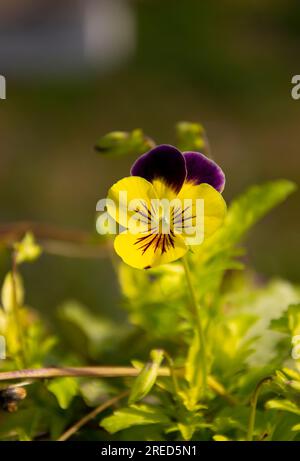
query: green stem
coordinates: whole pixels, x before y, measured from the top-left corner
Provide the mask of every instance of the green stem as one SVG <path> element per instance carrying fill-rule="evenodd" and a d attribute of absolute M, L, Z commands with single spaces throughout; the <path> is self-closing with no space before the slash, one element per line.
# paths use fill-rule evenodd
<path fill-rule="evenodd" d="M 247 439 L 247 441 L 253 441 L 253 435 L 255 424 L 256 413 L 257 405 L 259 394 L 263 386 L 271 381 L 272 381 L 272 377 L 266 377 L 259 381 L 255 389 L 250 401 L 250 406 L 251 406 L 248 424 Z"/>
<path fill-rule="evenodd" d="M 17 290 L 16 281 L 17 273 L 16 256 L 13 252 L 12 259 L 12 286 L 13 308 L 13 313 L 16 330 L 18 337 L 19 350 L 17 360 L 20 368 L 26 367 L 26 354 L 25 350 L 26 346 L 23 331 L 22 322 L 20 316 L 20 307 L 18 304 Z"/>
<path fill-rule="evenodd" d="M 182 259 L 185 272 L 186 279 L 191 300 L 192 313 L 196 321 L 196 326 L 199 337 L 200 345 L 201 360 L 202 372 L 202 380 L 203 394 L 207 393 L 206 392 L 207 384 L 207 372 L 206 353 L 205 340 L 203 328 L 201 319 L 199 309 L 196 293 L 192 282 L 192 278 L 187 257 L 185 255 Z"/>
<path fill-rule="evenodd" d="M 180 390 L 176 374 L 173 360 L 166 350 L 164 350 L 164 352 L 165 358 L 168 364 L 172 381 L 174 394 L 176 397 L 176 399 L 179 395 Z"/>

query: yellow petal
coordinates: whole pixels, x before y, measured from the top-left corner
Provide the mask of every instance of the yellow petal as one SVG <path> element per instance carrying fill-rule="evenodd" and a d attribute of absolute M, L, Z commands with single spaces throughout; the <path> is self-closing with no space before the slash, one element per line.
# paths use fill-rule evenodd
<path fill-rule="evenodd" d="M 190 230 L 193 232 L 188 232 L 189 228 L 185 229 L 183 226 L 183 236 L 185 239 L 187 244 L 196 246 L 202 243 L 203 239 L 207 238 L 217 231 L 223 224 L 227 209 L 226 204 L 221 194 L 208 184 L 204 183 L 199 185 L 194 185 L 191 183 L 185 183 L 178 196 L 178 197 L 182 202 L 182 209 L 185 208 L 185 203 L 190 203 L 192 204 L 187 214 L 183 215 L 184 223 L 191 224 L 192 228 Z M 198 202 L 197 199 L 203 199 Z"/>
<path fill-rule="evenodd" d="M 163 235 L 147 233 L 141 233 L 134 235 L 130 231 L 126 231 L 115 237 L 114 246 L 116 252 L 123 260 L 127 264 L 135 268 L 142 269 L 146 269 L 174 261 L 182 257 L 186 253 L 188 249 L 183 239 L 180 235 L 173 238 L 173 245 L 165 243 L 165 252 L 162 252 L 162 240 L 160 240 L 160 244 L 157 246 L 158 238 L 162 239 Z"/>
<path fill-rule="evenodd" d="M 130 223 L 134 223 L 134 218 L 140 211 L 140 215 L 139 230 L 142 232 L 149 229 L 149 225 L 147 215 L 147 209 L 151 211 L 151 205 L 150 201 L 158 198 L 151 183 L 143 178 L 135 176 L 130 176 L 122 179 L 113 185 L 109 190 L 107 199 L 107 208 L 109 215 L 125 228 L 130 228 Z"/>
<path fill-rule="evenodd" d="M 152 181 L 153 187 L 154 189 L 156 194 L 159 199 L 166 199 L 171 200 L 175 198 L 176 198 L 176 192 L 162 179 L 155 179 Z"/>

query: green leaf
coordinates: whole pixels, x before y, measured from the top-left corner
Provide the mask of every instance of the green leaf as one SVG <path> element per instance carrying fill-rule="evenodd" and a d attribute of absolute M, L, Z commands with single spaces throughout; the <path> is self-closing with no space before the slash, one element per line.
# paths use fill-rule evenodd
<path fill-rule="evenodd" d="M 75 300 L 70 300 L 58 307 L 58 317 L 61 322 L 61 326 L 65 334 L 75 350 L 79 352 L 86 351 L 91 357 L 99 359 L 99 354 L 104 355 L 106 351 L 110 349 L 112 345 L 117 345 L 116 341 L 121 341 L 128 333 L 128 329 L 127 325 L 123 325 L 121 331 L 118 325 L 114 325 L 112 322 L 93 313 L 85 306 Z"/>
<path fill-rule="evenodd" d="M 266 408 L 269 409 L 275 410 L 286 411 L 295 414 L 300 415 L 300 408 L 294 403 L 288 400 L 277 400 L 273 399 L 275 400 L 269 400 L 266 404 Z"/>
<path fill-rule="evenodd" d="M 185 295 L 186 290 L 183 281 L 184 274 L 182 265 L 177 263 L 162 266 L 144 271 L 132 268 L 124 263 L 120 263 L 118 274 L 122 292 L 126 299 L 126 307 L 130 313 L 130 320 L 132 324 L 141 326 L 146 331 L 156 338 L 171 338 L 176 340 L 186 326 L 180 319 L 182 315 L 182 309 L 181 296 Z M 151 284 L 151 290 L 148 289 Z M 169 308 L 171 303 L 172 309 Z"/>
<path fill-rule="evenodd" d="M 176 128 L 177 144 L 179 149 L 183 151 L 193 150 L 195 151 L 199 151 L 207 156 L 209 153 L 209 146 L 204 127 L 201 124 L 182 121 L 182 122 L 177 123 Z"/>
<path fill-rule="evenodd" d="M 287 309 L 279 319 L 274 319 L 270 324 L 270 329 L 288 335 L 288 341 L 286 341 L 286 345 L 287 353 L 292 356 L 295 361 L 296 367 L 300 369 L 300 309 L 300 303 L 296 304 L 292 304 L 288 305 Z"/>
<path fill-rule="evenodd" d="M 288 307 L 288 312 L 287 310 L 289 329 L 293 336 L 298 335 L 300 334 L 300 303 L 296 304 L 293 304 Z"/>
<path fill-rule="evenodd" d="M 261 367 L 275 360 L 277 361 L 276 366 L 280 366 L 282 358 L 278 348 L 281 344 L 284 337 L 282 333 L 270 330 L 269 326 L 273 319 L 280 318 L 289 304 L 295 302 L 299 299 L 299 295 L 295 287 L 291 284 L 287 282 L 279 280 L 272 281 L 260 289 L 254 289 L 244 301 L 243 310 L 258 316 L 258 320 L 249 331 L 246 338 L 256 338 L 255 343 L 255 352 L 248 361 L 253 365 L 256 365 Z M 286 352 L 290 355 L 290 349 Z"/>
<path fill-rule="evenodd" d="M 32 367 L 42 367 L 45 362 L 47 363 L 49 360 L 53 361 L 53 357 L 54 349 L 58 342 L 58 338 L 54 336 L 50 336 L 49 333 L 45 329 L 45 324 L 40 320 L 36 318 L 36 321 L 26 327 L 26 351 L 28 363 L 30 363 Z"/>
<path fill-rule="evenodd" d="M 300 303 L 298 304 L 293 304 L 289 305 L 287 309 L 282 316 L 278 319 L 274 319 L 270 324 L 270 328 L 274 330 L 293 335 L 300 335 Z"/>
<path fill-rule="evenodd" d="M 140 155 L 144 153 L 150 149 L 155 146 L 155 144 L 152 139 L 144 135 L 143 131 L 139 129 L 136 129 L 130 132 L 117 131 L 111 132 L 107 134 L 98 140 L 95 146 L 96 151 L 102 154 L 109 156 L 120 156 L 133 154 L 136 155 Z"/>
<path fill-rule="evenodd" d="M 250 187 L 245 193 L 232 202 L 229 208 L 225 221 L 224 226 L 202 245 L 201 253 L 204 258 L 212 256 L 224 251 L 224 249 L 230 250 L 234 246 L 243 238 L 246 233 L 253 225 L 273 208 L 285 200 L 290 194 L 296 190 L 296 186 L 293 182 L 286 180 L 276 180 L 263 184 Z"/>
<path fill-rule="evenodd" d="M 238 252 L 240 244 L 251 227 L 271 209 L 281 202 L 296 189 L 295 184 L 289 181 L 283 180 L 278 180 L 251 187 L 230 205 L 225 221 L 222 227 L 199 247 L 199 251 L 195 251 L 192 259 L 192 263 L 199 282 L 198 291 L 200 296 L 216 296 L 221 285 L 224 272 L 229 269 L 235 268 L 236 260 L 239 256 Z"/>
<path fill-rule="evenodd" d="M 28 408 L 20 407 L 18 411 L 10 414 L 8 417 L 4 418 L 1 415 L 0 435 L 0 439 L 8 441 L 11 437 L 11 434 L 15 434 L 14 437 L 17 435 L 17 439 L 19 440 L 23 439 L 26 433 L 28 438 L 34 438 L 34 434 L 36 429 L 36 422 L 40 417 L 40 410 L 37 406 L 29 405 Z"/>
<path fill-rule="evenodd" d="M 291 379 L 300 381 L 300 373 L 298 371 L 285 367 L 281 370 L 289 377 L 287 378 Z"/>
<path fill-rule="evenodd" d="M 232 431 L 235 430 L 241 435 L 246 433 L 248 425 L 249 417 L 249 408 L 244 405 L 238 405 L 234 407 L 223 406 L 220 410 L 216 416 L 214 420 L 214 428 L 216 433 L 231 437 Z M 266 416 L 265 413 L 257 409 L 256 416 L 255 432 L 261 432 L 265 426 L 266 421 L 265 420 Z"/>
<path fill-rule="evenodd" d="M 18 273 L 15 274 L 14 279 L 11 271 L 6 276 L 2 288 L 1 296 L 2 300 L 2 306 L 6 312 L 11 312 L 14 308 L 14 302 L 19 306 L 23 306 L 24 300 L 24 290 L 22 276 Z M 16 292 L 14 296 L 14 287 Z M 13 286 L 15 282 L 15 287 Z M 16 294 L 16 299 L 14 298 Z"/>
<path fill-rule="evenodd" d="M 109 396 L 114 394 L 118 392 L 118 389 L 114 385 L 114 380 L 105 380 L 97 378 L 93 379 L 84 380 L 80 381 L 80 392 L 87 406 L 95 407 L 99 405 L 109 399 Z"/>
<path fill-rule="evenodd" d="M 152 361 L 146 364 L 136 379 L 132 387 L 129 399 L 130 404 L 134 403 L 142 399 L 150 392 L 156 381 L 159 369 L 164 357 L 164 352 L 161 350 L 152 350 L 150 356 Z"/>
<path fill-rule="evenodd" d="M 178 423 L 177 427 L 181 434 L 184 440 L 187 441 L 191 440 L 192 437 L 194 433 L 195 429 L 193 426 L 188 424 Z"/>
<path fill-rule="evenodd" d="M 290 194 L 296 190 L 296 186 L 293 182 L 286 180 L 275 180 L 261 185 L 253 186 L 243 195 L 232 203 L 227 216 L 227 228 L 235 239 L 240 237 L 271 209 L 285 200 Z"/>
<path fill-rule="evenodd" d="M 24 237 L 22 241 L 14 244 L 14 249 L 16 253 L 16 264 L 20 264 L 24 262 L 31 262 L 37 259 L 41 255 L 42 251 L 41 247 L 36 243 L 33 235 L 31 232 L 27 232 Z"/>
<path fill-rule="evenodd" d="M 230 440 L 229 438 L 225 436 L 220 434 L 217 434 L 213 436 L 213 440 L 219 442 L 231 441 Z"/>
<path fill-rule="evenodd" d="M 270 415 L 274 415 L 273 419 L 273 423 L 272 434 L 270 440 L 273 441 L 292 441 L 298 438 L 297 432 L 293 431 L 293 427 L 299 423 L 299 415 L 295 414 L 289 412 L 279 416 L 276 412 L 266 412 Z"/>
<path fill-rule="evenodd" d="M 287 334 L 290 332 L 289 329 L 288 320 L 287 315 L 283 315 L 283 316 L 277 319 L 273 319 L 271 320 L 269 328 L 272 330 Z"/>
<path fill-rule="evenodd" d="M 103 419 L 100 424 L 104 429 L 110 433 L 115 433 L 121 430 L 126 429 L 133 426 L 137 426 L 153 424 L 166 425 L 170 423 L 169 419 L 159 408 L 148 405 L 134 405 L 129 408 L 125 408 L 115 411 L 113 415 L 110 416 Z"/>
<path fill-rule="evenodd" d="M 56 378 L 50 381 L 47 386 L 49 391 L 54 394 L 58 402 L 60 407 L 64 410 L 68 408 L 70 404 L 74 397 L 78 394 L 79 390 L 79 386 L 77 380 L 71 377 L 67 377 L 65 378 Z"/>

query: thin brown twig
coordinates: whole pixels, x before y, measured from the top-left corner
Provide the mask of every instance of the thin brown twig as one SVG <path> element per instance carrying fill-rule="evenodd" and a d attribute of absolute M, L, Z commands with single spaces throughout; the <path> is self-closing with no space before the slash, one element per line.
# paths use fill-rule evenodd
<path fill-rule="evenodd" d="M 21 239 L 29 230 L 35 235 L 36 239 L 42 242 L 43 250 L 47 253 L 62 256 L 72 257 L 95 258 L 104 257 L 109 254 L 111 245 L 109 241 L 92 241 L 91 234 L 85 231 L 77 229 L 71 229 L 44 223 L 25 221 L 0 224 L 0 241 L 7 245 L 12 245 L 15 241 Z"/>
<path fill-rule="evenodd" d="M 99 367 L 69 367 L 57 368 L 53 367 L 51 368 L 27 369 L 0 373 L 0 381 L 5 381 L 19 379 L 45 379 L 59 377 L 101 377 L 105 378 L 116 377 L 136 377 L 140 372 L 140 370 L 132 367 L 115 367 L 105 366 Z M 170 376 L 170 372 L 168 367 L 161 367 L 159 371 L 159 376 Z"/>
<path fill-rule="evenodd" d="M 0 223 L 0 235 L 1 239 L 9 238 L 14 239 L 22 237 L 26 232 L 31 231 L 35 234 L 37 238 L 45 239 L 49 239 L 79 243 L 84 243 L 90 240 L 90 234 L 86 231 L 75 229 L 69 229 L 62 227 L 49 224 L 30 221 L 22 221 L 18 222 Z"/>
<path fill-rule="evenodd" d="M 72 258 L 80 258 L 95 259 L 107 257 L 109 256 L 111 245 L 109 241 L 103 242 L 96 244 L 78 244 L 71 242 L 63 242 L 52 240 L 43 240 L 42 243 L 42 248 L 45 253 L 52 255 L 65 257 Z"/>
<path fill-rule="evenodd" d="M 65 441 L 69 439 L 73 435 L 77 432 L 85 425 L 106 409 L 112 406 L 118 402 L 122 399 L 129 395 L 129 391 L 126 391 L 121 394 L 103 403 L 94 409 L 74 424 L 57 439 L 57 441 Z"/>
<path fill-rule="evenodd" d="M 85 367 L 57 367 L 33 369 L 28 369 L 5 372 L 0 372 L 0 382 L 23 379 L 49 379 L 59 377 L 95 377 L 104 378 L 127 377 L 135 377 L 139 375 L 140 369 L 122 366 L 87 366 Z M 234 405 L 237 403 L 231 395 L 227 393 L 223 386 L 212 376 L 208 376 L 208 386 L 217 394 L 227 400 L 229 404 Z M 167 377 L 171 376 L 170 367 L 160 367 L 158 371 L 158 376 L 163 377 Z M 173 370 L 176 376 L 184 376 L 184 368 L 178 368 Z"/>

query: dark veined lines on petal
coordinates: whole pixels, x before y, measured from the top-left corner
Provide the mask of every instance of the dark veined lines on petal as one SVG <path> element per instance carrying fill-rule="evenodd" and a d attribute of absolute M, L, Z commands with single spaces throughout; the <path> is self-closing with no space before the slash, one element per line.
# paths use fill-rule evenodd
<path fill-rule="evenodd" d="M 182 210 L 178 207 L 174 213 L 177 213 L 173 215 L 174 222 L 176 222 L 176 220 L 179 216 L 183 216 L 185 212 L 189 209 L 189 206 L 188 206 Z"/>
<path fill-rule="evenodd" d="M 175 238 L 175 232 L 170 228 L 169 233 L 165 234 L 159 232 L 157 227 L 154 229 L 149 229 L 150 233 L 148 232 L 144 235 L 136 240 L 135 245 L 139 245 L 138 248 L 142 252 L 143 256 L 149 248 L 154 247 L 154 253 L 159 250 L 160 250 L 162 254 L 166 253 L 171 247 L 175 248 L 174 242 Z M 185 218 L 184 215 L 190 207 L 188 206 L 182 210 L 178 207 L 172 209 L 170 218 L 173 226 L 177 226 L 182 223 L 186 227 L 184 223 L 188 220 L 195 218 L 194 214 Z M 143 205 L 144 211 L 137 207 L 135 211 L 142 216 L 145 220 L 141 221 L 146 224 L 150 225 L 155 215 L 155 211 L 151 202 L 151 209 L 149 209 L 145 203 L 141 202 L 142 207 Z M 187 226 L 188 228 L 193 227 L 191 226 Z"/>
<path fill-rule="evenodd" d="M 147 250 L 152 246 L 154 246 L 154 254 L 159 248 L 162 254 L 166 253 L 170 247 L 174 248 L 174 242 L 175 234 L 171 229 L 169 234 L 164 234 L 160 233 L 156 234 L 148 234 L 144 236 L 138 238 L 134 245 L 142 244 L 137 248 L 142 251 L 143 256 Z"/>
<path fill-rule="evenodd" d="M 190 209 L 190 206 L 186 206 L 182 211 L 177 212 L 177 213 L 174 217 L 174 218 L 173 222 L 174 226 L 178 226 L 179 224 L 183 225 L 184 228 L 187 228 L 186 224 L 185 226 L 186 221 L 196 218 L 196 216 L 194 215 L 190 215 L 192 216 L 185 217 L 185 213 Z M 191 227 L 193 226 L 189 226 L 187 227 Z"/>
<path fill-rule="evenodd" d="M 154 216 L 154 212 L 153 215 L 150 209 L 149 210 L 146 204 L 142 201 L 140 202 L 145 211 L 141 210 L 138 206 L 135 210 L 135 212 L 139 214 L 144 219 L 140 219 L 140 220 L 142 223 L 150 225 L 152 222 Z M 152 203 L 151 205 L 151 210 L 152 208 Z"/>

